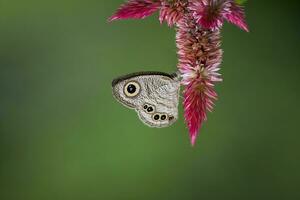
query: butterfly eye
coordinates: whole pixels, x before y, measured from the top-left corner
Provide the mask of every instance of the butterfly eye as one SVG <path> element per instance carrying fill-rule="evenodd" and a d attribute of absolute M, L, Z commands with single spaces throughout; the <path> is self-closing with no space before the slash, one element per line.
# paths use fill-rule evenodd
<path fill-rule="evenodd" d="M 162 114 L 160 118 L 162 121 L 166 120 L 166 115 L 164 114 L 163 115 Z"/>
<path fill-rule="evenodd" d="M 143 109 L 148 113 L 153 113 L 155 108 L 154 106 L 146 104 L 144 104 Z"/>
<path fill-rule="evenodd" d="M 157 114 L 156 113 L 153 117 L 153 118 L 155 121 L 159 120 L 160 116 Z"/>
<path fill-rule="evenodd" d="M 151 106 L 150 105 L 147 109 L 147 112 L 150 113 L 154 111 L 153 107 Z"/>
<path fill-rule="evenodd" d="M 124 92 L 126 96 L 130 97 L 134 97 L 139 94 L 140 90 L 140 85 L 136 82 L 132 81 L 130 82 L 125 85 Z"/>
<path fill-rule="evenodd" d="M 169 116 L 169 121 L 171 121 L 175 118 L 173 116 Z"/>

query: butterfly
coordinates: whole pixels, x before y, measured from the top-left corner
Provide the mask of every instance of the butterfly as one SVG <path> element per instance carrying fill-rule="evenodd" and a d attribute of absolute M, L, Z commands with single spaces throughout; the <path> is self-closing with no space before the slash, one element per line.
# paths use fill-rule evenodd
<path fill-rule="evenodd" d="M 138 116 L 143 123 L 149 126 L 158 128 L 167 127 L 173 124 L 178 118 L 178 108 L 180 85 L 179 75 L 177 73 L 171 74 L 166 73 L 162 72 L 155 72 L 152 71 L 148 72 L 139 72 L 133 73 L 118 77 L 112 81 L 112 92 L 115 99 L 125 106 L 129 108 L 133 109 L 137 112 Z"/>

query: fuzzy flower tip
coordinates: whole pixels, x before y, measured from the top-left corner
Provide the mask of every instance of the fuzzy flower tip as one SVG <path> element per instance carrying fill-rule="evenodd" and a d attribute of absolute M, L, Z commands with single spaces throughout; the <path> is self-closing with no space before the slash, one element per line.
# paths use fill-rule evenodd
<path fill-rule="evenodd" d="M 159 1 L 149 0 L 129 0 L 128 2 L 124 4 L 118 9 L 114 15 L 109 18 L 109 22 L 110 21 L 121 19 L 142 19 L 149 16 L 155 12 L 160 7 L 160 3 Z"/>
<path fill-rule="evenodd" d="M 249 32 L 248 26 L 245 21 L 245 16 L 243 8 L 239 5 L 233 0 L 192 0 L 188 8 L 193 12 L 193 16 L 196 20 L 202 27 L 206 29 L 210 29 L 214 30 L 219 29 L 223 26 L 224 20 L 225 20 L 231 23 L 248 32 Z"/>

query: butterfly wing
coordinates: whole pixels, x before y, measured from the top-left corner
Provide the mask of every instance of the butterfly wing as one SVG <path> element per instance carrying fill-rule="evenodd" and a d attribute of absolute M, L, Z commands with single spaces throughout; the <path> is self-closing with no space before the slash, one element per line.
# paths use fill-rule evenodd
<path fill-rule="evenodd" d="M 139 73 L 136 73 L 123 76 L 118 78 L 113 81 L 113 95 L 119 102 L 128 107 L 136 110 L 141 121 L 147 125 L 151 127 L 166 127 L 171 125 L 177 120 L 178 116 L 178 102 L 179 90 L 180 84 L 178 80 L 171 75 L 160 72 L 143 72 Z"/>

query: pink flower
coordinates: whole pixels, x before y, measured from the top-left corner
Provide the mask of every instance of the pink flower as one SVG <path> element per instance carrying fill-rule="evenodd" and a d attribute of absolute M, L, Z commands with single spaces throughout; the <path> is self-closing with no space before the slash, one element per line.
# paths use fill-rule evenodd
<path fill-rule="evenodd" d="M 245 21 L 244 9 L 233 0 L 191 0 L 189 8 L 192 12 L 195 19 L 203 28 L 215 30 L 216 29 L 220 29 L 223 25 L 224 19 L 231 23 L 236 25 L 242 29 L 248 32 L 249 30 Z"/>
<path fill-rule="evenodd" d="M 109 21 L 111 21 L 119 19 L 130 19 L 128 18 L 135 19 L 142 19 L 149 16 L 155 12 L 156 11 L 157 11 L 160 6 L 160 2 L 159 1 L 147 0 L 129 0 L 129 1 L 121 6 L 114 15 L 109 18 Z"/>
<path fill-rule="evenodd" d="M 188 126 L 192 145 L 194 145 L 199 131 L 203 123 L 207 118 L 207 111 L 213 111 L 214 102 L 217 98 L 217 94 L 214 90 L 214 83 L 217 82 L 222 81 L 218 72 L 222 59 L 222 51 L 220 48 L 220 33 L 217 29 L 216 31 L 202 29 L 191 15 L 185 15 L 182 20 L 178 24 L 178 31 L 176 37 L 177 46 L 179 50 L 178 51 L 179 62 L 178 67 L 182 75 L 182 84 L 186 86 L 184 93 L 184 116 Z"/>
<path fill-rule="evenodd" d="M 207 112 L 213 110 L 214 102 L 217 98 L 217 94 L 214 89 L 215 83 L 222 81 L 221 76 L 218 72 L 220 68 L 219 67 L 222 61 L 222 51 L 220 48 L 220 29 L 222 28 L 224 20 L 236 25 L 245 31 L 249 31 L 246 22 L 243 8 L 233 0 L 130 0 L 118 9 L 118 10 L 110 19 L 110 21 L 118 19 L 139 18 L 144 18 L 153 14 L 156 10 L 160 9 L 159 19 L 161 23 L 166 21 L 169 26 L 177 25 L 176 43 L 178 50 L 178 56 L 179 60 L 178 67 L 182 77 L 182 83 L 185 87 L 184 92 L 184 99 L 183 103 L 184 109 L 184 115 L 189 131 L 191 144 L 194 145 L 200 129 L 207 117 Z"/>

